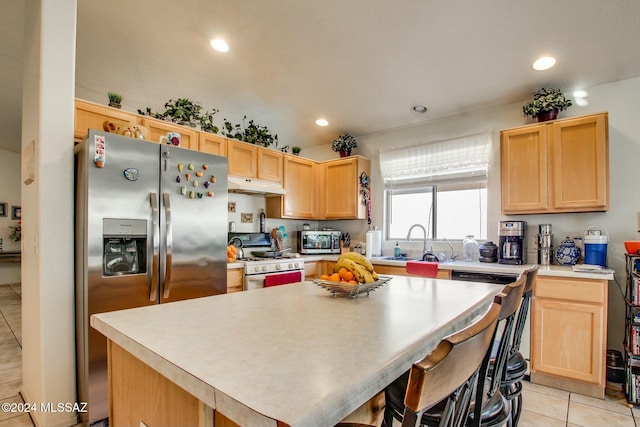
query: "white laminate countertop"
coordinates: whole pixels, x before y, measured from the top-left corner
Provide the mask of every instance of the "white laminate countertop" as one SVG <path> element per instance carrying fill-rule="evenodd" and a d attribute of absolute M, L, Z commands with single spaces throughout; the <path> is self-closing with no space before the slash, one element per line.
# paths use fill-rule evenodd
<path fill-rule="evenodd" d="M 91 325 L 123 348 L 208 405 L 242 425 L 276 425 L 276 419 L 292 427 L 303 426 L 334 425 L 410 368 L 413 362 L 425 356 L 445 336 L 465 327 L 486 310 L 503 286 L 487 284 L 415 277 L 393 276 L 390 282 L 378 288 L 369 295 L 356 298 L 335 297 L 311 282 L 307 282 L 93 315 Z"/>
<path fill-rule="evenodd" d="M 523 271 L 533 266 L 535 264 L 515 265 L 492 263 L 456 261 L 440 263 L 438 267 L 443 270 L 485 273 L 494 273 L 519 274 Z M 604 273 L 586 272 L 575 272 L 570 266 L 548 265 L 539 265 L 538 274 L 542 276 L 552 276 L 574 278 L 605 280 L 614 280 L 614 272 L 610 270 Z M 406 261 L 383 259 L 375 257 L 370 259 L 374 264 L 405 267 Z M 311 256 L 302 256 L 302 259 L 309 262 L 316 261 L 337 261 L 339 255 L 313 255 Z"/>

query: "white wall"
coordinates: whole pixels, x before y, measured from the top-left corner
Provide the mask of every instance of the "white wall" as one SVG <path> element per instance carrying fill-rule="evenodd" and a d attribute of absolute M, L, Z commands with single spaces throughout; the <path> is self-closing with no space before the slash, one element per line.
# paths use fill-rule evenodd
<path fill-rule="evenodd" d="M 20 187 L 20 162 L 21 158 L 20 154 L 1 149 L 0 150 L 0 203 L 7 203 L 7 210 L 5 218 L 0 216 L 0 238 L 3 242 L 2 247 L 4 252 L 20 251 L 20 242 L 14 242 L 9 237 L 11 230 L 9 227 L 17 224 L 17 220 L 12 220 L 12 206 L 21 206 Z M 20 264 L 0 264 L 0 284 L 16 283 L 20 282 Z"/>
<path fill-rule="evenodd" d="M 35 142 L 34 170 L 36 180 L 29 185 L 22 184 L 21 194 L 23 226 L 22 277 L 22 395 L 26 402 L 38 404 L 42 402 L 71 403 L 76 400 L 73 235 L 74 202 L 73 197 L 73 149 L 76 0 L 40 0 L 25 2 L 25 42 L 23 80 L 22 149 Z M 30 413 L 38 426 L 68 426 L 77 423 L 77 414 L 70 412 L 35 412 Z"/>
<path fill-rule="evenodd" d="M 520 126 L 528 123 L 520 110 L 525 101 L 497 108 L 465 113 L 415 126 L 389 130 L 359 137 L 356 153 L 372 159 L 372 179 L 373 223 L 379 226 L 383 224 L 383 191 L 379 170 L 378 153 L 381 148 L 404 146 L 456 137 L 490 130 L 493 134 L 493 157 L 488 176 L 488 239 L 496 241 L 498 221 L 505 219 L 527 220 L 528 259 L 535 262 L 537 258 L 535 237 L 538 224 L 551 223 L 555 246 L 566 236 L 575 237 L 582 236 L 589 226 L 595 224 L 605 227 L 609 234 L 608 266 L 616 271 L 616 281 L 609 284 L 609 329 L 608 348 L 622 349 L 622 341 L 624 333 L 624 303 L 620 289 L 625 287 L 624 240 L 639 240 L 640 202 L 638 186 L 640 182 L 640 169 L 637 164 L 640 157 L 640 123 L 637 105 L 640 98 L 640 78 L 588 88 L 587 107 L 574 106 L 562 113 L 560 118 L 607 111 L 609 115 L 610 196 L 611 207 L 608 212 L 542 215 L 502 216 L 500 208 L 499 131 L 505 129 Z M 305 150 L 304 154 L 317 160 L 331 159 L 337 156 L 328 145 Z M 384 254 L 391 254 L 394 242 L 384 242 L 383 249 Z M 421 243 L 409 244 L 404 243 L 404 247 L 418 249 Z M 362 238 L 365 231 L 363 225 L 360 231 Z"/>

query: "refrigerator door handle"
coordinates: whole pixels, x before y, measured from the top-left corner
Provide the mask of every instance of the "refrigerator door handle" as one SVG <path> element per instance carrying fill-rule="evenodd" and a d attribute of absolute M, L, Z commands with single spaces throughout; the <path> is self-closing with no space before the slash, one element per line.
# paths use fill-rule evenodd
<path fill-rule="evenodd" d="M 149 279 L 149 287 L 150 291 L 149 296 L 150 301 L 157 301 L 158 286 L 159 282 L 158 280 L 159 264 L 159 235 L 160 229 L 159 225 L 158 204 L 158 198 L 156 193 L 152 192 L 150 194 L 150 200 L 152 215 L 152 225 L 153 229 L 152 236 L 152 247 L 153 251 L 152 262 L 152 268 L 148 275 Z"/>
<path fill-rule="evenodd" d="M 168 298 L 170 293 L 171 282 L 172 262 L 172 225 L 171 214 L 170 197 L 169 193 L 163 193 L 163 202 L 165 210 L 166 234 L 166 276 L 164 281 L 164 285 L 163 298 Z"/>

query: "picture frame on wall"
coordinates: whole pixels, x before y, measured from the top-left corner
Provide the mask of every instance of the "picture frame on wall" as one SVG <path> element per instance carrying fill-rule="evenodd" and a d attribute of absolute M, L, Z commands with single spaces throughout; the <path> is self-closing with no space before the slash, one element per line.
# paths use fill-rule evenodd
<path fill-rule="evenodd" d="M 6 217 L 7 215 L 7 210 L 8 206 L 7 203 L 3 202 L 0 202 L 0 217 Z"/>
<path fill-rule="evenodd" d="M 12 220 L 21 220 L 21 207 L 19 206 L 12 206 Z"/>

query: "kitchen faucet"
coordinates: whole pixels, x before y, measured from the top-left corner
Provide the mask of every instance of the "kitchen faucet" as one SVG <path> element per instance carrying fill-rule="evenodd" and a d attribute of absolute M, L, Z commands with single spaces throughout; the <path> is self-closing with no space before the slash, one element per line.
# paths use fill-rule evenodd
<path fill-rule="evenodd" d="M 411 226 L 410 227 L 407 236 L 407 241 L 411 241 L 411 233 L 414 228 L 417 227 L 422 229 L 424 234 L 423 241 L 423 254 L 427 253 L 427 232 L 425 228 L 425 227 L 420 224 L 415 224 Z"/>
<path fill-rule="evenodd" d="M 451 243 L 448 238 L 443 238 L 442 240 L 446 241 L 446 242 L 449 246 L 451 250 L 451 254 L 450 258 L 447 259 L 447 257 L 445 253 L 439 253 L 437 258 L 441 261 L 439 262 L 454 261 L 458 256 L 457 252 L 456 254 Z"/>

